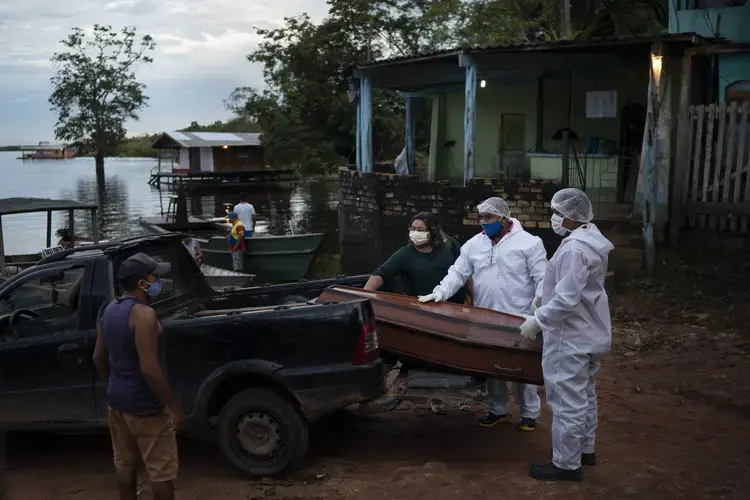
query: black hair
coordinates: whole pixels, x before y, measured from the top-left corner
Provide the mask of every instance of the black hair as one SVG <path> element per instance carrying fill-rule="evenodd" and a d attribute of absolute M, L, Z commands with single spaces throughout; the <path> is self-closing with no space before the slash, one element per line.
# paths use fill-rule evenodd
<path fill-rule="evenodd" d="M 429 243 L 433 248 L 437 248 L 441 245 L 446 245 L 444 235 L 442 230 L 435 215 L 429 212 L 420 212 L 413 216 L 410 223 L 411 224 L 416 220 L 421 220 L 425 224 L 430 235 Z"/>
<path fill-rule="evenodd" d="M 245 203 L 248 199 L 248 195 L 243 193 L 240 198 L 241 201 L 245 201 Z"/>
<path fill-rule="evenodd" d="M 138 283 L 144 279 L 139 277 L 133 276 L 128 276 L 130 277 L 123 278 L 119 280 L 119 284 L 123 291 L 128 292 L 134 292 L 138 287 Z"/>

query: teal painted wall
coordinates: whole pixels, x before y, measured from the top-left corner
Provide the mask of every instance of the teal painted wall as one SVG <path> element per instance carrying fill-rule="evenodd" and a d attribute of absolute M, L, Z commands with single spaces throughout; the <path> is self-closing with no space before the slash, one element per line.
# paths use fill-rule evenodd
<path fill-rule="evenodd" d="M 675 2 L 667 2 L 670 6 L 669 29 L 670 33 L 683 33 L 694 32 L 706 37 L 719 36 L 734 42 L 750 42 L 750 2 L 742 6 L 711 9 L 675 10 Z M 750 80 L 750 53 L 743 53 L 722 55 L 718 57 L 720 85 L 719 94 L 719 102 L 724 102 L 726 86 L 738 80 Z"/>

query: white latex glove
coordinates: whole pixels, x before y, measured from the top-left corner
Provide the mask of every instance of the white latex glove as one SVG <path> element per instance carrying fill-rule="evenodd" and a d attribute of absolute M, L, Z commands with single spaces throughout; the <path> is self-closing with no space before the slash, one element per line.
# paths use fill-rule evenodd
<path fill-rule="evenodd" d="M 435 302 L 438 303 L 444 301 L 444 299 L 442 295 L 439 291 L 436 291 L 431 294 L 423 296 L 419 296 L 417 300 L 421 303 L 431 302 Z"/>
<path fill-rule="evenodd" d="M 521 325 L 520 330 L 521 336 L 529 340 L 535 340 L 538 334 L 542 330 L 536 319 L 532 314 L 531 316 L 527 316 L 525 322 Z"/>
<path fill-rule="evenodd" d="M 532 311 L 534 311 L 537 309 L 541 306 L 541 297 L 536 297 L 533 299 L 532 306 Z"/>

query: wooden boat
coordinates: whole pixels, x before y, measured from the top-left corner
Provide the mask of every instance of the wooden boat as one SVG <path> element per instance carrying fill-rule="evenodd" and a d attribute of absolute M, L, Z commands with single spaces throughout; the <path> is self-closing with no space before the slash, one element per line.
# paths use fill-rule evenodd
<path fill-rule="evenodd" d="M 270 235 L 256 235 L 246 238 L 246 247 L 243 271 L 255 275 L 258 281 L 270 283 L 298 281 L 305 278 L 325 237 L 325 233 L 310 233 L 306 234 L 276 236 Z M 142 218 L 137 221 L 147 234 L 160 234 L 172 231 L 197 231 L 194 237 L 203 251 L 204 263 L 222 269 L 233 270 L 232 261 L 226 236 L 203 236 L 206 232 L 221 233 L 226 225 L 224 217 L 208 220 L 190 217 L 191 228 L 178 228 L 173 224 L 168 224 L 165 217 Z"/>
<path fill-rule="evenodd" d="M 480 377 L 494 377 L 513 381 L 543 385 L 541 362 L 541 340 L 530 341 L 520 336 L 520 326 L 525 321 L 523 317 L 505 314 L 486 309 L 450 303 L 430 303 L 422 304 L 414 297 L 383 292 L 374 292 L 343 286 L 334 286 L 324 291 L 316 301 L 321 302 L 340 302 L 365 298 L 369 299 L 373 307 L 377 321 L 377 329 L 380 348 L 386 353 L 395 355 L 398 359 Z"/>
<path fill-rule="evenodd" d="M 324 239 L 325 233 L 308 233 L 310 234 L 277 236 L 263 235 L 245 238 L 246 247 L 243 270 L 256 275 L 258 280 L 265 282 L 281 282 L 298 281 L 305 278 Z M 207 239 L 195 238 L 201 246 L 205 263 L 225 269 L 232 269 L 232 257 L 229 251 L 227 239 L 222 236 L 214 236 Z"/>

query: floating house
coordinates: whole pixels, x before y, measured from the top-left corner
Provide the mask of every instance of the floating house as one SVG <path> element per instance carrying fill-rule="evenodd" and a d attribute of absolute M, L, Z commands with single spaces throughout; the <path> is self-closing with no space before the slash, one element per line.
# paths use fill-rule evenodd
<path fill-rule="evenodd" d="M 151 147 L 159 151 L 159 171 L 162 171 L 165 156 L 170 163 L 170 170 L 174 173 L 192 174 L 197 173 L 213 173 L 250 172 L 266 169 L 263 146 L 260 133 L 252 133 L 180 132 L 163 132 Z"/>

